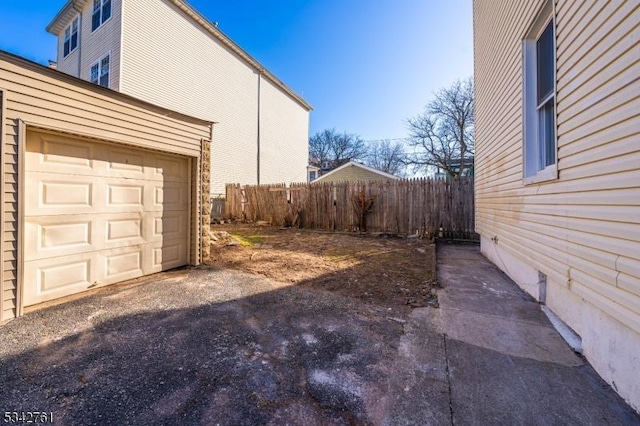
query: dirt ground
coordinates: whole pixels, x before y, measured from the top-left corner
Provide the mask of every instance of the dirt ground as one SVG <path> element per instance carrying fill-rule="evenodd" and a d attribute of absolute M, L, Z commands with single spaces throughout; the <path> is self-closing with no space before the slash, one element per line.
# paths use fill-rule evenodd
<path fill-rule="evenodd" d="M 319 232 L 287 228 L 280 228 L 242 224 L 212 225 L 212 266 L 219 268 L 229 268 L 261 275 L 284 284 L 293 284 L 326 291 L 403 311 L 413 307 L 437 306 L 435 291 L 437 285 L 435 265 L 435 245 L 429 241 L 415 238 Z"/>

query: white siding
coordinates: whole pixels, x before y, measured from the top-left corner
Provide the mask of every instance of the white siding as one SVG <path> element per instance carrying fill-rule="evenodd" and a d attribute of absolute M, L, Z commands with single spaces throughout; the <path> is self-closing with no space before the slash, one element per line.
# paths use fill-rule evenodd
<path fill-rule="evenodd" d="M 217 123 L 212 142 L 211 193 L 222 194 L 226 183 L 256 184 L 258 179 L 258 145 L 260 145 L 260 183 L 305 181 L 308 156 L 308 132 L 309 114 L 307 108 L 268 78 L 261 77 L 260 101 L 258 94 L 259 67 L 236 53 L 169 0 L 123 0 L 122 76 L 120 90 L 153 103 Z M 260 130 L 258 131 L 258 111 L 260 111 Z"/>
<path fill-rule="evenodd" d="M 306 182 L 306 168 L 308 164 L 308 146 L 309 114 L 301 105 L 282 93 L 274 84 L 263 78 L 261 82 L 260 113 L 260 183 L 301 182 Z"/>
<path fill-rule="evenodd" d="M 64 57 L 64 51 L 63 53 L 64 43 L 64 29 L 62 33 L 58 35 L 57 52 L 57 70 L 77 77 L 79 74 L 80 54 L 80 50 L 77 48 L 66 57 Z M 79 35 L 81 37 L 81 29 Z"/>
<path fill-rule="evenodd" d="M 80 18 L 79 47 L 66 58 L 63 58 L 64 28 L 58 36 L 58 70 L 85 80 L 90 80 L 90 66 L 107 54 L 110 54 L 110 89 L 119 90 L 120 86 L 120 51 L 122 0 L 111 0 L 112 6 L 112 17 L 92 33 L 92 21 L 93 1 L 87 1 L 84 6 Z"/>
<path fill-rule="evenodd" d="M 122 50 L 123 60 L 121 91 L 159 105 L 201 118 L 216 122 L 211 151 L 212 193 L 224 193 L 224 184 L 236 182 L 255 185 L 257 178 L 258 73 L 248 64 L 232 53 L 210 34 L 196 25 L 169 2 L 161 0 L 124 0 L 124 25 Z"/>
<path fill-rule="evenodd" d="M 3 144 L 2 149 L 4 156 L 2 167 L 4 187 L 2 211 L 4 215 L 2 225 L 3 267 L 0 271 L 0 322 L 16 316 L 16 300 L 18 289 L 18 237 L 19 211 L 18 186 L 20 182 L 18 159 L 22 134 L 18 134 L 21 120 L 30 125 L 51 129 L 61 132 L 187 156 L 193 158 L 193 168 L 199 167 L 201 140 L 210 138 L 210 126 L 206 122 L 171 112 L 67 76 L 61 73 L 0 52 L 0 86 L 4 115 L 2 119 Z M 191 242 L 196 248 L 199 241 L 199 185 L 194 181 L 194 207 L 191 220 L 193 225 Z M 192 253 L 197 253 L 199 249 L 192 247 Z M 194 176 L 198 176 L 198 170 L 194 168 Z"/>
<path fill-rule="evenodd" d="M 501 251 L 522 264 L 547 274 L 549 286 L 547 304 L 582 336 L 586 355 L 607 381 L 616 383 L 621 394 L 636 406 L 640 406 L 640 386 L 631 382 L 628 366 L 636 364 L 633 372 L 637 378 L 640 361 L 619 348 L 606 356 L 606 330 L 593 330 L 590 312 L 597 312 L 605 318 L 598 324 L 621 323 L 635 345 L 640 344 L 640 170 L 640 47 L 640 3 L 636 1 L 585 2 L 556 0 L 558 160 L 559 179 L 543 184 L 524 186 L 522 179 L 522 40 L 544 1 L 513 1 L 475 0 L 474 5 L 475 80 L 476 88 L 476 227 L 485 242 L 497 235 L 498 246 L 482 247 L 488 256 Z M 510 275 L 518 275 L 495 255 L 496 263 Z M 519 285 L 531 289 L 532 285 L 519 279 Z"/>

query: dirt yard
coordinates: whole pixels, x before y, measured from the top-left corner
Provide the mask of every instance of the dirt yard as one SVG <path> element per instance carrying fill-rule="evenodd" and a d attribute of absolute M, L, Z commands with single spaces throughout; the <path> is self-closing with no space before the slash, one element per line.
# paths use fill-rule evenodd
<path fill-rule="evenodd" d="M 329 291 L 345 296 L 403 311 L 413 307 L 436 306 L 435 288 L 437 284 L 435 266 L 435 245 L 430 242 L 416 238 L 405 238 L 351 234 L 330 233 L 239 224 L 212 225 L 212 266 L 219 268 L 230 268 L 261 275 L 286 285 L 296 285 Z"/>

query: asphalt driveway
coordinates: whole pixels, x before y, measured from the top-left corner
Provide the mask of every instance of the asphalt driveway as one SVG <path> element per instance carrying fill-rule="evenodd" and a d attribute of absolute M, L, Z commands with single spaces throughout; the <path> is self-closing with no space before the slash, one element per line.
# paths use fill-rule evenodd
<path fill-rule="evenodd" d="M 398 367 L 397 353 L 402 341 L 403 321 L 385 308 L 361 304 L 329 293 L 294 287 L 285 287 L 262 278 L 234 271 L 201 268 L 168 273 L 145 283 L 123 288 L 109 288 L 88 297 L 31 313 L 1 328 L 0 411 L 52 411 L 56 424 L 320 424 L 382 423 L 391 416 L 386 408 L 392 395 L 403 394 L 405 386 L 393 379 Z"/>
<path fill-rule="evenodd" d="M 0 415 L 5 411 L 52 411 L 55 424 L 85 425 L 166 424 L 274 425 L 375 424 L 633 424 L 639 419 L 556 334 L 534 303 L 477 253 L 477 248 L 446 249 L 440 264 L 444 288 L 439 309 L 429 307 L 397 311 L 385 305 L 367 303 L 307 285 L 285 285 L 239 271 L 199 268 L 165 273 L 136 283 L 107 288 L 77 300 L 35 311 L 0 328 Z M 456 264 L 463 264 L 472 274 L 456 278 Z M 469 297 L 482 300 L 486 315 L 478 304 L 469 303 Z M 473 285 L 476 278 L 486 285 Z M 496 319 L 504 313 L 504 323 Z M 491 308 L 499 301 L 501 309 Z"/>

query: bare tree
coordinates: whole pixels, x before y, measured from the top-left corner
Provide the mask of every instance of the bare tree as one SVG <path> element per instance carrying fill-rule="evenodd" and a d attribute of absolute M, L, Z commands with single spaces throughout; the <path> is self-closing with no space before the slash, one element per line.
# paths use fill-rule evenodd
<path fill-rule="evenodd" d="M 310 138 L 309 145 L 309 150 L 310 158 L 320 164 L 327 161 L 331 163 L 333 168 L 337 167 L 350 161 L 364 159 L 367 153 L 367 147 L 361 137 L 357 135 L 344 132 L 340 133 L 333 129 L 327 129 L 317 133 Z"/>
<path fill-rule="evenodd" d="M 451 176 L 460 176 L 469 165 L 470 158 L 474 152 L 474 107 L 473 80 L 469 78 L 463 81 L 457 81 L 451 86 L 436 93 L 434 99 L 428 103 L 423 113 L 407 121 L 409 133 L 409 144 L 410 150 L 405 161 L 417 170 L 435 167 L 443 169 Z"/>
<path fill-rule="evenodd" d="M 406 173 L 405 156 L 405 146 L 401 141 L 382 140 L 370 143 L 368 147 L 369 152 L 365 160 L 366 165 L 390 174 L 401 177 L 405 177 Z"/>

